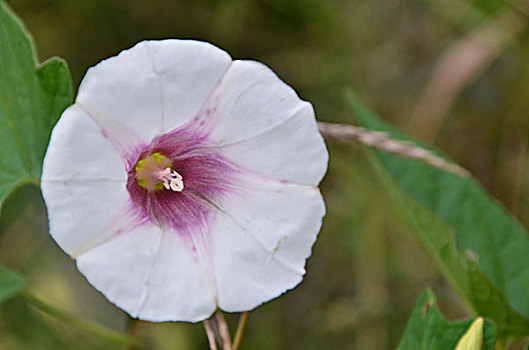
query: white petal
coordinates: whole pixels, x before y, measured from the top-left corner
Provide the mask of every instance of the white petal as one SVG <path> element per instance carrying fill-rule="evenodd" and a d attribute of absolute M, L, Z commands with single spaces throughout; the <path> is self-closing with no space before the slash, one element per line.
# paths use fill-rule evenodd
<path fill-rule="evenodd" d="M 125 232 L 79 256 L 77 260 L 78 268 L 96 288 L 102 292 L 111 301 L 134 317 L 150 321 L 200 321 L 210 316 L 216 308 L 211 287 L 207 282 L 199 262 L 194 260 L 193 252 L 185 246 L 182 240 L 175 232 L 169 231 L 163 232 L 154 225 L 145 225 L 131 231 Z"/>
<path fill-rule="evenodd" d="M 164 132 L 170 131 L 181 125 L 195 116 L 219 83 L 232 61 L 230 56 L 224 51 L 208 43 L 191 40 L 165 40 L 148 42 L 152 55 L 155 68 L 157 72 L 162 93 L 162 99 L 164 108 L 163 123 Z"/>
<path fill-rule="evenodd" d="M 303 108 L 280 125 L 248 140 L 239 142 L 223 147 L 223 154 L 239 166 L 273 179 L 289 181 L 294 183 L 317 186 L 327 170 L 328 154 L 322 138 L 317 129 L 311 105 L 307 102 Z"/>
<path fill-rule="evenodd" d="M 218 214 L 212 225 L 212 235 L 214 251 L 213 258 L 216 278 L 219 307 L 224 310 L 234 312 L 249 310 L 264 302 L 276 297 L 300 283 L 305 272 L 304 268 L 306 259 L 310 256 L 312 246 L 316 239 L 325 210 L 324 203 L 317 188 L 290 184 L 281 184 L 274 181 L 255 180 L 239 195 L 234 195 L 222 202 L 222 213 Z"/>
<path fill-rule="evenodd" d="M 294 91 L 277 77 L 270 69 L 259 63 L 251 61 L 234 61 L 218 89 L 216 98 L 210 101 L 215 112 L 211 121 L 214 125 L 211 130 L 211 136 L 231 160 L 243 167 L 275 179 L 316 186 L 321 180 L 327 169 L 328 154 L 322 138 L 318 131 L 313 109 L 310 103 L 300 100 Z"/>
<path fill-rule="evenodd" d="M 156 135 L 169 131 L 195 116 L 229 66 L 231 59 L 227 53 L 207 43 L 188 40 L 165 40 L 163 41 L 144 41 L 114 57 L 108 59 L 89 69 L 81 84 L 76 101 L 82 106 L 107 129 L 125 128 L 132 138 L 139 138 L 146 144 Z"/>
<path fill-rule="evenodd" d="M 51 235 L 68 254 L 74 255 L 114 234 L 116 225 L 120 226 L 129 218 L 122 215 L 127 205 L 129 196 L 125 188 L 126 174 L 123 161 L 107 139 L 103 137 L 99 128 L 94 122 L 74 105 L 65 112 L 53 131 L 47 153 L 45 157 L 41 182 L 42 192 L 47 204 Z"/>
<path fill-rule="evenodd" d="M 113 180 L 125 183 L 127 178 L 127 172 L 125 168 L 125 162 L 112 145 L 109 139 L 104 136 L 105 132 L 82 110 L 75 103 L 65 111 L 54 128 L 44 161 L 43 168 L 42 181 L 58 180 L 62 181 L 67 180 Z"/>

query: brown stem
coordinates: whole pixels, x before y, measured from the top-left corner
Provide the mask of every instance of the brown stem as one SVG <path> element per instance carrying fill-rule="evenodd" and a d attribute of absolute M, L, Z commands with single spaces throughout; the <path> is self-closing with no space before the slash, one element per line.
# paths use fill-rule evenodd
<path fill-rule="evenodd" d="M 326 123 L 318 122 L 319 130 L 323 137 L 327 139 L 343 142 L 357 141 L 365 145 L 372 147 L 407 158 L 417 160 L 439 169 L 464 177 L 471 176 L 467 170 L 453 163 L 451 163 L 423 148 L 418 147 L 409 142 L 392 139 L 387 133 L 367 130 L 361 127 L 351 125 Z"/>
<path fill-rule="evenodd" d="M 232 350 L 237 350 L 239 349 L 242 342 L 242 339 L 247 325 L 250 312 L 245 312 L 241 314 L 234 339 L 232 347 Z"/>
<path fill-rule="evenodd" d="M 203 321 L 203 323 L 208 340 L 210 350 L 218 350 L 215 338 L 215 333 L 212 326 L 212 321 L 211 319 L 207 319 Z"/>
<path fill-rule="evenodd" d="M 219 309 L 215 314 L 215 316 L 217 323 L 219 334 L 222 342 L 223 350 L 232 350 L 228 324 L 227 323 L 221 311 Z"/>

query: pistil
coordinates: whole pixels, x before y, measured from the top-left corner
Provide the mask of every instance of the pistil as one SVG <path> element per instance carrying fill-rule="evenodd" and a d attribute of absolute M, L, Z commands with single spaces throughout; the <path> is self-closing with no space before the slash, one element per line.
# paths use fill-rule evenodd
<path fill-rule="evenodd" d="M 138 185 L 150 191 L 160 190 L 164 189 L 171 190 L 175 192 L 181 192 L 184 188 L 183 178 L 176 170 L 172 169 L 171 159 L 157 152 L 145 156 L 138 161 L 135 166 L 135 175 Z"/>
<path fill-rule="evenodd" d="M 158 178 L 162 183 L 165 188 L 176 192 L 180 192 L 184 189 L 183 179 L 181 175 L 175 171 L 170 168 L 166 168 L 158 173 Z"/>

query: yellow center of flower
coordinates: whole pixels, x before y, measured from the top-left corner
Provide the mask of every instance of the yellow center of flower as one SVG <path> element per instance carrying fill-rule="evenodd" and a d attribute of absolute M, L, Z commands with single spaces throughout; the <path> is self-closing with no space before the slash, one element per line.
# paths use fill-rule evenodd
<path fill-rule="evenodd" d="M 135 168 L 135 175 L 138 185 L 150 191 L 161 190 L 165 189 L 177 192 L 181 192 L 184 187 L 182 176 L 177 172 L 171 168 L 171 161 L 168 157 L 156 152 L 143 158 L 136 163 Z"/>

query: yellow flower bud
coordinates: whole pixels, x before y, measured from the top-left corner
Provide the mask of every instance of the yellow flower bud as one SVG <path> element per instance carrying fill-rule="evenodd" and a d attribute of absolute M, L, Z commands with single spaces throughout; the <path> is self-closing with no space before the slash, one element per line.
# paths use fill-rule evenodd
<path fill-rule="evenodd" d="M 484 324 L 483 318 L 479 317 L 473 322 L 463 336 L 459 340 L 454 350 L 481 350 L 483 345 L 483 322 Z"/>

